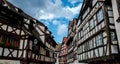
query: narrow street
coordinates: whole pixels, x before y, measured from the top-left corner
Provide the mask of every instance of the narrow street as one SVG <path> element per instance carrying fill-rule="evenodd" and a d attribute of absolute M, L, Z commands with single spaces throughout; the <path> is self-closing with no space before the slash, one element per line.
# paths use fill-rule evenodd
<path fill-rule="evenodd" d="M 30 1 L 24 0 L 26 1 L 6 0 L 0 0 L 0 64 L 120 64 L 119 57 L 120 59 L 120 28 L 119 30 L 120 24 L 120 1 L 118 0 L 48 0 L 34 1 L 28 0 Z"/>

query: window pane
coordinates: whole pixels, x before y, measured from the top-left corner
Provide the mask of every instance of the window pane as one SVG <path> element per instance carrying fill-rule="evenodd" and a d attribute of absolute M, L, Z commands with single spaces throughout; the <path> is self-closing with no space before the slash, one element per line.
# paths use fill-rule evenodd
<path fill-rule="evenodd" d="M 79 31 L 78 36 L 79 40 L 81 37 L 81 33 Z"/>
<path fill-rule="evenodd" d="M 103 14 L 102 10 L 103 9 L 99 10 L 97 14 L 98 22 L 102 21 L 103 19 Z"/>
<path fill-rule="evenodd" d="M 112 42 L 114 40 L 116 40 L 115 32 L 111 32 L 111 38 Z"/>
<path fill-rule="evenodd" d="M 92 4 L 93 2 L 93 7 L 97 2 L 97 0 L 93 0 Z"/>
<path fill-rule="evenodd" d="M 113 12 L 112 11 L 108 11 L 108 15 L 109 17 L 113 17 Z"/>
<path fill-rule="evenodd" d="M 114 19 L 113 18 L 109 18 L 109 22 L 112 24 L 114 24 Z"/>
<path fill-rule="evenodd" d="M 93 47 L 93 43 L 91 39 L 89 43 L 90 49 L 94 48 Z"/>
<path fill-rule="evenodd" d="M 94 22 L 92 18 L 90 21 L 90 29 L 94 28 L 95 24 L 94 26 Z"/>
<path fill-rule="evenodd" d="M 100 35 L 99 34 L 96 38 L 96 42 L 97 46 L 103 45 L 102 44 L 102 36 Z"/>

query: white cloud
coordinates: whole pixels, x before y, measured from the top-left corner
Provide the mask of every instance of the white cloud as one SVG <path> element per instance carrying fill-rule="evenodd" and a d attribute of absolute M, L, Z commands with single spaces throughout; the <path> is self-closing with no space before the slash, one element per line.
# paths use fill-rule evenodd
<path fill-rule="evenodd" d="M 51 22 L 55 25 L 60 25 L 61 23 L 59 21 L 55 20 Z"/>
<path fill-rule="evenodd" d="M 64 34 L 68 32 L 67 31 L 68 29 L 66 24 L 62 24 L 61 21 L 55 20 L 52 22 L 55 26 L 56 24 L 57 30 L 57 35 L 59 35 L 59 36 Z"/>
<path fill-rule="evenodd" d="M 47 19 L 51 20 L 51 19 L 64 17 L 65 18 L 70 19 L 74 18 L 75 15 L 79 13 L 81 5 L 81 2 L 78 6 L 70 8 L 69 6 L 65 7 L 62 7 L 62 3 L 61 0 L 56 0 L 54 5 L 50 0 L 46 2 L 49 4 L 45 4 L 47 5 L 41 10 L 41 8 L 37 9 L 32 10 L 35 11 L 36 10 L 37 11 L 37 15 L 36 13 L 35 17 L 40 20 L 42 19 L 49 20 Z"/>
<path fill-rule="evenodd" d="M 67 24 L 63 24 L 62 22 L 64 22 L 60 20 L 60 21 L 56 19 L 60 18 L 64 18 L 68 20 L 72 20 L 76 15 L 77 14 L 79 14 L 81 6 L 82 3 L 81 3 L 78 5 L 74 7 L 68 7 L 70 6 L 63 7 L 62 5 L 62 1 L 60 0 L 52 0 L 54 1 L 54 3 L 50 1 L 53 1 L 51 0 L 35 0 L 37 1 L 29 0 L 24 0 L 24 4 L 22 0 L 9 0 L 9 1 L 14 3 L 15 5 L 23 10 L 25 10 L 23 11 L 35 18 L 43 22 L 45 25 L 50 27 L 50 22 L 52 22 L 55 26 L 57 29 L 54 30 L 58 32 L 55 32 L 55 35 L 57 35 L 56 39 L 60 40 L 58 41 L 62 40 L 62 37 L 67 34 L 68 28 L 67 29 Z M 80 0 L 68 0 L 69 2 L 73 4 L 79 1 L 82 1 Z M 57 20 L 54 20 L 55 19 Z M 60 38 L 57 38 L 58 37 Z"/>
<path fill-rule="evenodd" d="M 67 32 L 67 28 L 68 30 L 67 25 L 63 24 L 60 24 L 58 27 L 57 33 L 58 35 L 62 35 Z"/>
<path fill-rule="evenodd" d="M 45 13 L 44 10 L 40 10 L 40 13 Z"/>
<path fill-rule="evenodd" d="M 78 6 L 70 8 L 71 7 L 67 7 L 63 8 L 65 9 L 68 15 L 66 15 L 66 18 L 70 19 L 69 20 L 73 19 L 76 14 L 79 14 L 81 6 L 83 5 L 81 4 L 78 5 Z M 67 12 L 67 11 L 68 11 L 69 12 Z"/>
<path fill-rule="evenodd" d="M 74 4 L 78 2 L 81 2 L 81 0 L 68 0 L 68 2 L 71 2 L 69 3 Z"/>
<path fill-rule="evenodd" d="M 54 15 L 49 13 L 49 14 L 40 15 L 38 18 L 39 19 L 53 19 L 54 17 Z M 38 13 L 37 17 L 39 15 Z"/>
<path fill-rule="evenodd" d="M 47 26 L 51 25 L 48 23 L 50 22 L 45 21 L 44 24 Z"/>
<path fill-rule="evenodd" d="M 75 17 L 75 15 L 79 13 L 81 6 L 81 2 L 78 6 L 72 7 L 72 8 L 68 6 L 64 7 L 62 5 L 62 1 L 60 0 L 53 0 L 56 2 L 54 3 L 53 4 L 52 0 L 39 0 L 41 1 L 37 0 L 36 1 L 30 0 L 25 0 L 23 4 L 23 1 L 21 0 L 17 0 L 19 1 L 13 0 L 9 0 L 9 1 L 14 3 L 14 4 L 20 8 L 22 8 L 25 12 L 29 14 L 33 17 L 39 20 L 43 19 L 46 20 L 51 20 L 55 18 L 62 18 L 60 17 L 64 18 L 63 17 L 69 20 L 70 20 Z M 70 2 L 77 2 L 82 0 L 67 0 Z M 17 4 L 20 3 L 22 4 Z"/>
<path fill-rule="evenodd" d="M 80 4 L 76 7 L 71 7 L 73 8 L 67 7 L 66 8 L 67 10 L 72 12 L 74 15 L 78 14 L 80 10 L 81 4 Z"/>
<path fill-rule="evenodd" d="M 80 0 L 69 0 L 67 1 L 73 4 L 77 2 L 78 1 Z"/>

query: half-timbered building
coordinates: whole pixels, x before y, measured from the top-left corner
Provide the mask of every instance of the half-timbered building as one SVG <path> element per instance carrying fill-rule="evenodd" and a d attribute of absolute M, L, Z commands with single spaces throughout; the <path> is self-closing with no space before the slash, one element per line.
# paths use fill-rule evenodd
<path fill-rule="evenodd" d="M 62 43 L 60 47 L 59 56 L 59 64 L 67 64 L 67 61 L 68 57 L 67 59 L 68 50 L 67 41 L 68 41 L 67 37 L 64 37 Z"/>
<path fill-rule="evenodd" d="M 75 17 L 73 20 L 69 22 L 68 31 L 68 39 L 67 43 L 68 47 L 68 58 L 67 62 L 68 64 L 71 63 L 77 63 L 78 62 L 77 57 L 78 56 L 77 53 L 77 19 Z"/>
<path fill-rule="evenodd" d="M 73 59 L 74 57 L 73 62 L 75 64 L 79 63 L 78 62 L 78 50 L 76 49 L 78 49 L 77 45 L 78 47 L 77 43 L 78 39 L 77 35 L 78 33 L 77 34 L 78 30 L 77 27 L 78 29 L 77 24 L 78 20 L 74 18 L 73 21 L 72 21 L 74 26 L 73 27 L 73 31 L 74 33 L 73 38 L 73 42 L 72 40 L 73 44 L 73 54 L 74 52 Z"/>
<path fill-rule="evenodd" d="M 115 27 L 117 35 L 119 46 L 119 51 L 120 49 L 120 28 L 119 30 L 120 26 L 120 4 L 119 6 L 120 2 L 119 0 L 113 0 L 115 1 L 112 0 L 112 5 L 113 11 L 114 15 L 113 13 L 114 17 Z"/>
<path fill-rule="evenodd" d="M 73 63 L 73 59 L 75 58 L 73 58 L 74 52 L 73 51 L 74 47 L 73 46 L 73 41 L 72 43 L 74 35 L 73 29 L 74 25 L 73 27 L 73 21 L 71 21 L 69 22 L 68 31 L 68 37 L 67 35 L 68 41 L 67 42 L 68 48 L 68 52 L 67 56 L 68 58 L 67 63 L 70 64 L 68 63 Z"/>
<path fill-rule="evenodd" d="M 33 63 L 40 64 L 38 63 L 45 64 L 54 64 L 55 62 L 55 57 L 54 59 L 55 52 L 54 52 L 56 45 L 57 45 L 52 36 L 50 31 L 48 30 L 46 26 L 37 20 L 28 15 L 21 10 L 5 0 L 0 0 L 0 62 L 7 62 L 4 60 L 18 61 L 19 63 L 20 64 L 29 64 Z M 5 61 L 2 61 L 3 60 Z"/>
<path fill-rule="evenodd" d="M 114 15 L 112 15 L 116 12 L 113 13 L 112 0 L 84 0 L 82 6 L 78 20 L 79 25 L 78 30 L 78 58 L 79 62 L 85 62 L 91 64 L 115 64 L 120 63 L 119 60 L 119 47 L 118 40 L 116 34 L 114 20 Z"/>

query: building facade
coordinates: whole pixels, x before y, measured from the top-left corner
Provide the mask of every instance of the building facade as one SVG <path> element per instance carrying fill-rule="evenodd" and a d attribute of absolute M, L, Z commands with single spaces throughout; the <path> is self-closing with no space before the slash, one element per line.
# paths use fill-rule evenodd
<path fill-rule="evenodd" d="M 112 6 L 114 15 L 114 20 L 115 24 L 116 32 L 118 36 L 117 36 L 119 44 L 119 45 L 120 46 L 120 32 L 119 34 L 120 30 L 119 28 L 120 26 L 120 4 L 119 6 L 120 2 L 119 0 L 116 0 L 114 1 L 112 0 Z M 120 47 L 119 46 L 119 49 L 120 49 Z"/>
<path fill-rule="evenodd" d="M 68 47 L 68 53 L 67 57 L 68 57 L 67 63 L 70 64 L 68 63 L 73 63 L 73 58 L 74 60 L 73 56 L 74 54 L 73 50 L 74 46 L 73 48 L 73 41 L 72 43 L 73 39 L 73 34 L 74 36 L 73 29 L 73 22 L 71 21 L 69 22 L 68 31 L 68 39 L 67 43 Z"/>
<path fill-rule="evenodd" d="M 72 21 L 70 21 L 68 28 L 68 43 L 67 41 L 68 49 L 68 59 L 67 63 L 69 64 L 70 63 L 78 63 L 77 56 L 78 56 L 77 53 L 77 19 L 74 18 Z"/>
<path fill-rule="evenodd" d="M 68 40 L 67 37 L 64 37 L 60 48 L 59 57 L 59 64 L 67 64 L 67 55 L 68 51 L 67 40 Z"/>
<path fill-rule="evenodd" d="M 57 45 L 52 36 L 50 31 L 48 30 L 46 26 L 37 20 L 31 17 L 25 13 L 20 9 L 16 7 L 7 1 L 5 0 L 0 0 L 0 63 L 5 63 L 16 64 L 17 61 L 17 64 L 41 64 L 54 64 L 55 62 L 55 56 L 54 58 L 55 53 L 55 49 L 56 45 Z M 7 61 L 8 60 L 10 61 Z"/>
<path fill-rule="evenodd" d="M 74 33 L 73 38 L 73 42 L 72 40 L 73 44 L 73 50 L 74 56 L 73 54 L 74 60 L 73 58 L 73 63 L 76 64 L 78 63 L 78 52 L 77 49 L 78 49 L 77 45 L 78 47 L 77 42 L 78 40 L 77 33 L 78 35 L 77 31 L 78 33 L 77 28 L 77 24 L 78 20 L 77 19 L 73 19 L 73 26 L 74 24 L 73 29 Z"/>
<path fill-rule="evenodd" d="M 112 5 L 113 1 L 114 0 L 84 0 L 83 3 L 78 19 L 78 59 L 80 63 L 84 63 L 95 64 L 118 64 L 120 63 L 119 60 L 119 44 L 116 32 L 115 23 L 114 19 L 115 19 L 116 12 L 115 11 L 117 10 L 114 10 L 114 5 Z M 120 7 L 116 8 L 119 9 L 119 8 Z M 114 2 L 115 3 L 117 0 Z M 119 17 L 118 15 L 118 17 L 117 20 Z"/>

